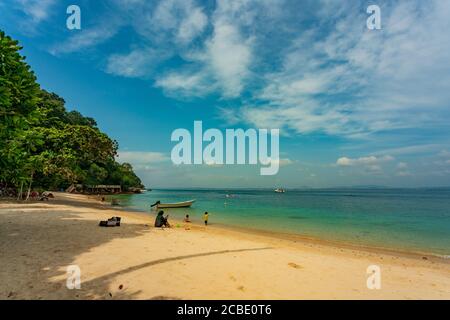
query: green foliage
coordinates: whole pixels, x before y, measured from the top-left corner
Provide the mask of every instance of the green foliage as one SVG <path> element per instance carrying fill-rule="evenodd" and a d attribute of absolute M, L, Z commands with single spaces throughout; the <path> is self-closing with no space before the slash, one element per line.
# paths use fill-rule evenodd
<path fill-rule="evenodd" d="M 38 98 L 39 86 L 36 82 L 36 78 L 29 65 L 24 62 L 25 58 L 20 55 L 18 51 L 22 49 L 18 44 L 18 42 L 13 40 L 0 30 L 0 114 L 10 116 L 13 121 L 18 119 L 13 116 L 27 115 L 35 108 Z"/>
<path fill-rule="evenodd" d="M 131 165 L 127 163 L 120 164 L 116 162 L 110 162 L 108 166 L 109 175 L 108 176 L 108 181 L 111 181 L 112 184 L 120 184 L 123 189 L 127 190 L 132 187 L 139 187 L 139 188 L 143 187 L 140 179 L 134 173 Z"/>
<path fill-rule="evenodd" d="M 35 76 L 19 52 L 21 48 L 18 43 L 0 31 L 0 184 L 14 185 L 18 188 L 25 183 L 43 188 L 55 189 L 64 188 L 72 183 L 97 184 L 120 184 L 124 190 L 133 187 L 142 187 L 141 181 L 134 173 L 130 164 L 120 164 L 115 161 L 119 144 L 98 129 L 96 120 L 84 116 L 77 111 L 66 111 L 64 99 L 55 94 L 40 89 Z"/>

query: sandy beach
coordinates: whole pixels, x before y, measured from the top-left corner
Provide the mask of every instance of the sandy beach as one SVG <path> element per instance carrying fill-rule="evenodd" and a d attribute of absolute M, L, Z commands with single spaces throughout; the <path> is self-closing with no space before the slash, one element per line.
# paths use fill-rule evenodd
<path fill-rule="evenodd" d="M 0 299 L 450 299 L 450 262 L 443 259 L 339 246 L 339 245 L 289 239 L 263 234 L 214 227 L 213 215 L 210 221 L 213 225 L 205 227 L 195 223 L 186 228 L 184 223 L 172 221 L 172 229 L 157 229 L 153 227 L 153 216 L 116 209 L 87 196 L 55 193 L 56 197 L 48 202 L 20 203 L 0 201 L 0 279 L 2 283 Z M 78 265 L 81 271 L 81 288 L 70 290 L 66 287 L 67 269 L 71 265 Z M 368 276 L 366 272 L 369 265 L 378 265 L 381 269 L 381 289 L 368 289 L 366 283 Z M 100 228 L 97 221 L 121 215 L 123 225 L 113 228 Z"/>

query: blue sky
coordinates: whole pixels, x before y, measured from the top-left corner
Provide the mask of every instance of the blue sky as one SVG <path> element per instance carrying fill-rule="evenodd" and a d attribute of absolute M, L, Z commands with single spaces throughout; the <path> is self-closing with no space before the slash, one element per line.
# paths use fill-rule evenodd
<path fill-rule="evenodd" d="M 261 0 L 211 1 L 176 0 L 154 1 L 132 0 L 76 1 L 36 0 L 7 0 L 0 3 L 0 28 L 21 42 L 28 61 L 35 71 L 42 87 L 64 97 L 68 106 L 96 119 L 100 128 L 120 143 L 120 161 L 131 162 L 147 187 L 326 187 L 363 185 L 406 186 L 450 186 L 450 36 L 450 1 L 401 1 Z M 202 120 L 204 128 L 279 128 L 281 133 L 280 148 L 282 166 L 277 176 L 259 176 L 259 166 L 173 166 L 170 160 L 171 132 L 178 128 L 192 129 L 194 120 Z M 71 3 L 81 7 L 82 30 L 66 29 L 66 9 Z M 382 30 L 368 30 L 366 9 L 372 3 L 381 7 Z"/>

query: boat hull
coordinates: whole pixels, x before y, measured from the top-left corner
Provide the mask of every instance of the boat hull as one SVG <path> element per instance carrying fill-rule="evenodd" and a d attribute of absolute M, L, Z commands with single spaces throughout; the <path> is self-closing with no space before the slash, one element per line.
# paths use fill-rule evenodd
<path fill-rule="evenodd" d="M 194 200 L 189 200 L 191 201 L 187 201 L 175 203 L 161 203 L 157 205 L 157 207 L 158 209 L 163 208 L 182 208 L 189 207 L 196 201 Z"/>

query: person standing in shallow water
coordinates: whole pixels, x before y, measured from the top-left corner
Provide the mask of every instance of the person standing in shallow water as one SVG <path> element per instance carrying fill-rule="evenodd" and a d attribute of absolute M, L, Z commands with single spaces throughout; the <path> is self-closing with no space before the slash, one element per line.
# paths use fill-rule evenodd
<path fill-rule="evenodd" d="M 205 226 L 207 226 L 208 222 L 208 218 L 209 216 L 208 212 L 205 212 L 203 217 Z"/>

